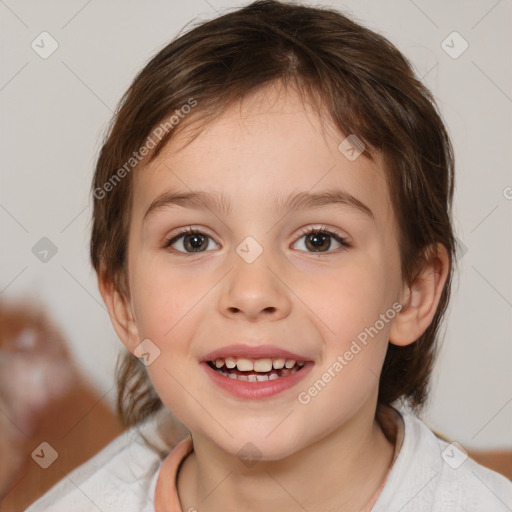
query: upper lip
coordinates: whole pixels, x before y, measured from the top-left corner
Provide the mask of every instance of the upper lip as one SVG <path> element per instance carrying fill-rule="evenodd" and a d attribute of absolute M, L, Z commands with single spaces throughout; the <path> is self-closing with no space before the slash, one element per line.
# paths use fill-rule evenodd
<path fill-rule="evenodd" d="M 235 344 L 227 346 L 221 348 L 208 353 L 203 358 L 204 361 L 214 361 L 218 359 L 224 359 L 228 357 L 255 359 L 272 358 L 277 358 L 292 359 L 296 361 L 308 361 L 308 359 L 300 355 L 273 345 L 268 344 L 262 345 L 257 345 Z"/>

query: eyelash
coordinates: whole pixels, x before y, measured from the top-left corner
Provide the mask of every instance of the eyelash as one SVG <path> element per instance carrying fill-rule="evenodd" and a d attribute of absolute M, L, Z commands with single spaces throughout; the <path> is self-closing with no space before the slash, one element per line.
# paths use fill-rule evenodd
<path fill-rule="evenodd" d="M 352 246 L 352 244 L 348 243 L 345 238 L 330 230 L 325 225 L 320 228 L 305 228 L 301 230 L 300 235 L 294 243 L 295 243 L 303 237 L 312 234 L 324 234 L 331 237 L 342 246 L 333 251 L 331 250 L 326 252 L 300 251 L 301 252 L 307 252 L 319 257 L 326 256 L 334 253 L 338 253 L 346 250 Z M 187 235 L 200 234 L 212 239 L 201 230 L 190 227 L 188 227 L 166 239 L 163 244 L 163 249 L 169 249 L 171 245 L 172 245 L 181 238 Z M 209 251 L 185 252 L 172 249 L 177 256 L 186 256 Z"/>
<path fill-rule="evenodd" d="M 322 228 L 305 228 L 301 229 L 300 234 L 297 241 L 301 238 L 308 235 L 313 234 L 323 234 L 327 235 L 331 237 L 342 246 L 337 249 L 324 252 L 300 251 L 303 252 L 308 252 L 317 256 L 327 256 L 327 255 L 343 251 L 353 246 L 345 240 L 347 239 L 334 232 L 330 230 L 325 226 L 320 227 Z"/>
<path fill-rule="evenodd" d="M 347 242 L 345 238 L 330 230 L 326 227 L 322 227 L 320 228 L 306 228 L 302 229 L 299 236 L 296 241 L 297 241 L 303 237 L 312 234 L 324 234 L 331 237 L 342 246 L 336 250 L 324 252 L 304 251 L 299 252 L 308 252 L 316 256 L 323 256 L 343 251 L 353 246 Z M 203 235 L 211 239 L 211 237 L 200 230 L 189 227 L 184 229 L 171 237 L 166 239 L 163 244 L 163 249 L 169 249 L 171 245 L 172 245 L 181 238 L 187 235 L 198 234 Z M 177 255 L 184 256 L 203 253 L 209 251 L 187 252 L 173 250 Z"/>

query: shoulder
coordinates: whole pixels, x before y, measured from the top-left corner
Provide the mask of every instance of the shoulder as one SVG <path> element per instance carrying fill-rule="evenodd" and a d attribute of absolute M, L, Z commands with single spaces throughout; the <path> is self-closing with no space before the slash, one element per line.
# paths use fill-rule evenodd
<path fill-rule="evenodd" d="M 472 459 L 455 443 L 449 443 L 439 438 L 417 417 L 405 408 L 398 409 L 404 423 L 404 435 L 402 447 L 388 477 L 385 487 L 374 508 L 374 512 L 386 511 L 419 512 L 425 511 L 446 512 L 475 512 L 484 510 L 488 512 L 510 511 L 512 507 L 512 482 L 503 476 L 480 465 Z"/>
<path fill-rule="evenodd" d="M 92 458 L 71 472 L 28 508 L 26 512 L 40 512 L 50 510 L 54 512 L 82 512 L 94 510 L 151 512 L 158 472 L 162 461 L 162 454 L 146 444 L 144 437 L 157 444 L 155 421 L 149 421 L 139 426 L 132 427 L 119 436 Z"/>

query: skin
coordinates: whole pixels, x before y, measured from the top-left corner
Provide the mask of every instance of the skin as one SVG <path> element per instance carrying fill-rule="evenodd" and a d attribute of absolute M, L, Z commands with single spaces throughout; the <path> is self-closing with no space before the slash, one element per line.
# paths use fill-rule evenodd
<path fill-rule="evenodd" d="M 134 174 L 134 194 L 128 246 L 129 298 L 124 298 L 100 276 L 99 286 L 118 336 L 132 353 L 143 339 L 149 338 L 160 350 L 160 356 L 147 368 L 152 382 L 165 405 L 191 430 L 195 451 L 183 461 L 178 477 L 178 492 L 183 511 L 193 507 L 202 512 L 225 510 L 362 510 L 386 478 L 394 451 L 375 419 L 379 376 L 389 342 L 405 346 L 420 337 L 433 318 L 448 273 L 448 255 L 442 246 L 413 287 L 402 281 L 396 227 L 380 155 L 373 162 L 362 156 L 351 162 L 337 147 L 345 138 L 292 90 L 270 86 L 226 110 L 189 145 L 182 147 L 183 132 L 149 165 Z M 251 400 L 238 399 L 217 388 L 198 364 L 208 351 L 243 342 L 254 345 L 270 343 L 299 354 L 314 362 L 313 370 L 297 386 L 269 399 Z M 373 325 L 396 301 L 404 307 L 306 406 L 298 402 L 297 395 L 317 381 L 365 328 Z M 342 188 L 372 209 L 374 219 L 356 209 L 339 205 L 277 213 L 274 200 L 296 192 L 316 192 Z M 167 190 L 187 192 L 191 189 L 227 194 L 231 214 L 171 205 L 143 222 L 144 213 L 158 195 Z M 163 248 L 164 240 L 184 227 L 195 226 L 212 239 L 203 253 L 186 252 L 183 237 L 170 248 Z M 314 252 L 300 228 L 325 226 L 352 244 L 344 250 L 333 238 L 327 252 Z M 261 245 L 263 253 L 250 265 L 236 253 L 236 247 L 249 235 Z M 236 453 L 249 441 L 257 447 L 262 458 L 250 468 L 243 464 Z"/>

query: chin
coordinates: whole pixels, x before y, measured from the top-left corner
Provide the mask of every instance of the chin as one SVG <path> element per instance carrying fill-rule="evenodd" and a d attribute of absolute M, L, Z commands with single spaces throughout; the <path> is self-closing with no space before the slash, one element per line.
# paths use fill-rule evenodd
<path fill-rule="evenodd" d="M 305 441 L 294 441 L 294 436 L 284 429 L 280 432 L 275 431 L 269 435 L 268 431 L 256 433 L 249 428 L 239 433 L 232 432 L 234 438 L 228 440 L 223 436 L 222 443 L 217 445 L 230 455 L 239 459 L 251 468 L 258 461 L 280 461 L 292 455 L 304 447 Z"/>

